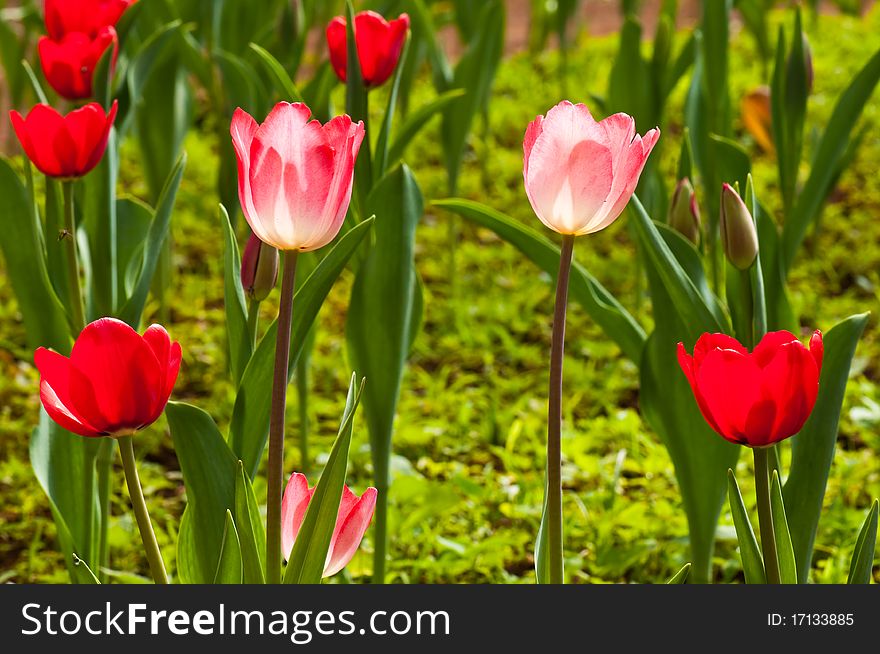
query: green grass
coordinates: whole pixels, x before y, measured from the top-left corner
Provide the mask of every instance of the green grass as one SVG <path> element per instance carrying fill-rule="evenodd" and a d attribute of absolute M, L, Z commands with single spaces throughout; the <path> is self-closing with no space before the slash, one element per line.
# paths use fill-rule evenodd
<path fill-rule="evenodd" d="M 447 215 L 429 210 L 418 232 L 417 264 L 425 285 L 426 313 L 402 392 L 394 444 L 394 481 L 390 497 L 390 580 L 411 583 L 534 582 L 532 551 L 542 503 L 547 373 L 553 290 L 548 278 L 490 232 L 465 225 L 457 249 L 455 290 L 448 275 Z M 563 435 L 567 570 L 575 582 L 663 582 L 687 561 L 687 526 L 668 454 L 638 414 L 638 371 L 575 304 L 568 321 Z M 216 211 L 214 142 L 194 132 L 185 143 L 190 156 L 173 223 L 174 263 L 170 333 L 183 344 L 184 364 L 173 397 L 208 409 L 223 429 L 229 420 L 234 392 L 226 374 L 222 282 L 222 237 Z M 811 236 L 792 274 L 791 296 L 805 329 L 828 329 L 847 315 L 877 308 L 880 279 L 880 178 L 875 174 L 880 155 L 877 95 L 864 113 L 872 128 L 853 167 L 845 174 L 817 233 Z M 27 460 L 28 433 L 38 417 L 37 380 L 9 286 L 1 285 L 0 300 L 0 580 L 46 582 L 66 580 L 48 507 Z M 880 402 L 877 322 L 873 317 L 858 351 L 844 406 L 839 441 L 821 520 L 813 572 L 815 581 L 844 582 L 856 533 L 872 498 L 879 495 Z M 556 53 L 512 57 L 500 69 L 493 100 L 489 133 L 473 138 L 458 193 L 491 205 L 544 231 L 531 211 L 522 188 L 521 139 L 527 123 L 559 100 Z M 345 353 L 344 326 L 351 276 L 345 273 L 322 309 L 312 372 L 313 453 L 327 452 L 338 425 L 350 372 Z M 820 128 L 849 79 L 870 55 L 880 23 L 880 9 L 863 19 L 825 17 L 809 30 L 817 75 L 808 124 Z M 136 438 L 142 480 L 165 559 L 173 572 L 175 533 L 186 496 L 164 419 Z M 647 325 L 649 301 L 638 307 L 634 250 L 623 220 L 608 230 L 578 241 L 574 255 Z M 582 38 L 569 60 L 571 100 L 590 102 L 590 94 L 604 95 L 616 38 Z M 147 569 L 117 463 L 111 534 L 111 567 L 145 576 Z M 447 195 L 434 123 L 407 156 L 428 199 Z M 744 32 L 733 38 L 732 99 L 763 81 L 752 40 Z M 720 582 L 743 580 L 730 518 L 726 511 L 717 538 L 715 577 Z M 671 101 L 661 154 L 670 187 L 681 130 L 682 83 Z M 363 421 L 357 420 L 348 482 L 360 493 L 370 481 L 370 458 Z M 741 135 L 756 157 L 755 176 L 761 198 L 777 211 L 775 164 Z M 124 150 L 122 193 L 146 196 L 135 147 Z M 300 469 L 295 392 L 289 395 L 286 471 Z M 355 581 L 370 575 L 371 533 L 348 569 Z M 412 107 L 434 93 L 424 84 L 417 89 Z M 263 305 L 266 319 L 274 313 L 277 293 Z M 748 480 L 748 457 L 742 456 L 739 480 Z M 753 506 L 753 490 L 745 483 L 746 503 Z M 256 480 L 257 497 L 265 496 L 265 482 Z M 156 316 L 156 304 L 149 304 L 146 319 Z"/>

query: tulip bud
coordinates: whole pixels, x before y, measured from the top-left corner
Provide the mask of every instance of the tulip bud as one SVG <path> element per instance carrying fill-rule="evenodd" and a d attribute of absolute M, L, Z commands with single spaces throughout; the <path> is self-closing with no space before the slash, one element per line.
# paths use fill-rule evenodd
<path fill-rule="evenodd" d="M 241 280 L 242 286 L 249 299 L 259 302 L 265 299 L 276 285 L 279 266 L 279 255 L 276 249 L 260 240 L 253 232 L 248 241 L 242 258 L 241 273 Z"/>
<path fill-rule="evenodd" d="M 675 190 L 668 215 L 668 224 L 697 246 L 700 242 L 701 232 L 701 222 L 695 192 L 689 179 L 685 177 L 680 180 Z"/>
<path fill-rule="evenodd" d="M 747 270 L 753 265 L 758 253 L 758 239 L 755 225 L 752 217 L 745 204 L 735 190 L 730 185 L 725 183 L 722 188 L 720 222 L 722 244 L 726 255 L 731 264 L 739 270 Z"/>

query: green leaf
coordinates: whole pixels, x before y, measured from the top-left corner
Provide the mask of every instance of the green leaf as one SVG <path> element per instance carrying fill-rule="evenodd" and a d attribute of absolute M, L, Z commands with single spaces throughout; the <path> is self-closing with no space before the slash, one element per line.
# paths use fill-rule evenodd
<path fill-rule="evenodd" d="M 353 121 L 362 121 L 367 135 L 363 141 L 355 165 L 355 184 L 356 204 L 361 216 L 368 216 L 364 208 L 367 195 L 373 183 L 370 120 L 368 104 L 368 91 L 364 84 L 356 43 L 354 11 L 351 0 L 345 0 L 347 57 L 346 78 L 346 111 Z"/>
<path fill-rule="evenodd" d="M 179 158 L 177 163 L 167 179 L 159 200 L 145 246 L 143 266 L 131 296 L 124 305 L 119 315 L 121 319 L 136 329 L 139 325 L 152 281 L 165 240 L 168 235 L 171 217 L 178 188 L 180 184 L 186 162 L 186 154 L 184 151 Z"/>
<path fill-rule="evenodd" d="M 639 18 L 628 14 L 620 31 L 620 42 L 610 75 L 608 91 L 608 111 L 613 112 L 625 112 L 635 117 L 637 125 L 644 126 L 655 123 L 650 94 L 650 75 L 648 67 L 641 54 L 642 28 Z"/>
<path fill-rule="evenodd" d="M 869 584 L 871 581 L 873 564 L 875 553 L 878 528 L 878 512 L 880 512 L 880 502 L 875 498 L 858 535 L 851 562 L 847 584 Z"/>
<path fill-rule="evenodd" d="M 812 560 L 812 552 L 838 432 L 839 419 L 852 359 L 859 339 L 867 323 L 868 314 L 859 314 L 846 319 L 831 329 L 824 337 L 824 354 L 817 400 L 811 415 L 799 433 L 792 438 L 792 457 L 790 471 L 784 487 L 787 516 L 798 567 L 798 578 L 801 583 L 807 582 Z"/>
<path fill-rule="evenodd" d="M 224 234 L 224 298 L 228 352 L 233 382 L 239 383 L 253 351 L 253 347 L 247 323 L 247 311 L 243 288 L 240 281 L 241 261 L 237 240 L 225 207 L 221 204 L 219 208 L 219 215 Z"/>
<path fill-rule="evenodd" d="M 373 176 L 373 185 L 377 184 L 386 173 L 388 164 L 389 142 L 398 98 L 400 83 L 409 49 L 410 35 L 407 33 L 398 64 L 392 83 L 381 127 L 377 141 L 374 155 Z"/>
<path fill-rule="evenodd" d="M 320 584 L 338 513 L 346 476 L 353 423 L 353 416 L 364 388 L 364 380 L 358 388 L 356 375 L 352 374 L 345 407 L 337 437 L 329 454 L 325 468 L 315 488 L 289 558 L 283 580 L 285 584 Z"/>
<path fill-rule="evenodd" d="M 229 444 L 236 457 L 242 460 L 246 471 L 251 478 L 256 474 L 267 441 L 271 406 L 271 394 L 277 327 L 277 321 L 273 321 L 256 348 L 245 370 L 238 388 L 229 429 Z M 290 375 L 293 371 L 307 334 L 324 300 L 338 277 L 372 226 L 373 220 L 367 219 L 346 233 L 316 267 L 314 272 L 297 290 L 294 299 L 289 366 Z"/>
<path fill-rule="evenodd" d="M 213 584 L 241 584 L 243 579 L 242 572 L 242 553 L 239 538 L 231 512 L 227 509 L 218 567 L 213 580 Z"/>
<path fill-rule="evenodd" d="M 540 524 L 536 540 L 535 553 L 535 560 L 536 582 L 539 584 L 550 584 L 550 565 L 547 551 L 549 546 L 549 534 L 547 522 L 549 518 L 547 508 L 548 504 L 547 481 L 547 476 L 545 473 L 545 482 Z"/>
<path fill-rule="evenodd" d="M 770 491 L 771 509 L 780 575 L 780 581 L 784 584 L 798 584 L 796 560 L 785 512 L 785 507 L 778 472 L 775 468 L 772 472 Z"/>
<path fill-rule="evenodd" d="M 243 582 L 250 584 L 260 584 L 265 583 L 265 568 L 266 538 L 265 529 L 260 514 L 257 502 L 251 482 L 244 470 L 243 463 L 238 460 L 238 473 L 235 484 L 235 518 L 237 522 L 240 544 L 243 575 Z"/>
<path fill-rule="evenodd" d="M 395 136 L 390 146 L 387 157 L 387 164 L 392 166 L 402 159 L 407 148 L 418 133 L 435 116 L 442 113 L 453 102 L 465 95 L 465 89 L 453 89 L 439 95 L 432 101 L 420 107 L 408 115 L 401 125 L 395 132 Z"/>
<path fill-rule="evenodd" d="M 696 583 L 709 583 L 716 528 L 723 504 L 726 487 L 725 472 L 735 466 L 741 449 L 719 437 L 707 424 L 694 399 L 692 390 L 677 361 L 676 344 L 682 341 L 690 349 L 700 334 L 706 331 L 716 331 L 713 319 L 708 314 L 699 322 L 688 322 L 674 304 L 655 263 L 648 257 L 646 266 L 656 328 L 648 339 L 640 361 L 640 407 L 647 422 L 659 436 L 670 454 L 688 521 L 692 568 L 689 579 Z M 682 275 L 704 296 L 709 294 L 699 255 L 690 242 L 666 225 L 656 225 L 655 229 L 675 261 Z"/>
<path fill-rule="evenodd" d="M 65 310 L 54 291 L 49 277 L 41 222 L 27 190 L 6 159 L 0 159 L 0 213 L 3 217 L 3 228 L 0 232 L 0 244 L 4 257 L 7 278 L 15 294 L 24 324 L 28 349 L 33 350 L 40 346 L 51 347 L 62 353 L 68 352 L 70 347 L 69 332 Z"/>
<path fill-rule="evenodd" d="M 132 198 L 117 199 L 116 206 L 116 214 L 118 223 L 126 228 L 117 231 L 117 274 L 119 287 L 117 293 L 122 302 L 126 302 L 136 286 L 138 276 L 143 266 L 144 247 L 153 219 L 153 212 L 152 208 L 136 199 Z"/>
<path fill-rule="evenodd" d="M 667 581 L 667 585 L 671 585 L 682 584 L 686 583 L 691 567 L 692 563 L 686 563 L 674 576 Z"/>
<path fill-rule="evenodd" d="M 627 311 L 582 265 L 575 261 L 572 266 L 569 293 L 618 345 L 626 356 L 636 363 L 640 360 L 646 336 L 641 326 Z M 549 275 L 555 278 L 558 273 L 560 252 L 559 247 L 541 234 L 513 219 L 485 205 L 468 200 L 456 199 L 435 200 L 432 205 L 452 211 L 477 224 L 489 229 L 518 249 Z"/>
<path fill-rule="evenodd" d="M 697 283 L 690 277 L 672 251 L 659 230 L 665 226 L 654 222 L 650 219 L 636 196 L 633 196 L 630 205 L 631 222 L 646 258 L 650 261 L 684 324 L 690 327 L 689 334 L 695 337 L 706 331 L 728 333 L 729 323 L 717 301 L 711 294 L 703 277 L 698 255 L 692 247 L 690 258 L 700 273 Z M 688 250 L 680 249 L 683 253 Z"/>
<path fill-rule="evenodd" d="M 751 584 L 766 584 L 765 570 L 760 550 L 737 483 L 732 470 L 728 470 L 728 494 L 730 507 L 737 535 L 746 583 Z"/>
<path fill-rule="evenodd" d="M 295 84 L 282 65 L 270 52 L 255 43 L 250 43 L 249 46 L 258 56 L 266 71 L 274 82 L 276 87 L 283 99 L 292 102 L 304 102 L 303 98 Z"/>
<path fill-rule="evenodd" d="M 78 568 L 82 568 L 84 572 L 82 576 L 86 579 L 86 583 L 90 583 L 94 585 L 98 585 L 101 583 L 84 559 L 80 558 L 77 554 L 73 553 L 72 556 L 73 564 Z"/>
<path fill-rule="evenodd" d="M 787 216 L 782 235 L 782 261 L 786 273 L 790 270 L 799 249 L 811 224 L 817 220 L 823 205 L 831 190 L 831 186 L 839 172 L 838 162 L 846 153 L 850 135 L 880 79 L 880 50 L 878 50 L 840 96 L 824 131 L 813 159 L 817 164 L 812 167 L 810 174 L 798 197 L 791 215 Z"/>
<path fill-rule="evenodd" d="M 448 172 L 450 194 L 455 194 L 466 142 L 476 116 L 488 100 L 495 75 L 503 53 L 504 29 L 504 5 L 498 0 L 486 0 L 479 18 L 480 29 L 455 68 L 453 87 L 466 89 L 465 95 L 449 105 L 444 113 L 441 133 L 445 164 Z"/>
<path fill-rule="evenodd" d="M 369 432 L 376 485 L 381 489 L 387 489 L 393 425 L 402 379 L 410 345 L 413 317 L 413 295 L 416 289 L 414 270 L 415 230 L 423 214 L 423 199 L 417 183 L 408 167 L 401 165 L 388 173 L 370 193 L 367 203 L 368 210 L 377 216 L 375 224 L 375 240 L 353 283 L 346 325 L 346 333 L 349 355 L 353 368 L 370 380 L 364 394 L 364 409 Z"/>
<path fill-rule="evenodd" d="M 181 524 L 178 545 L 179 575 L 183 583 L 211 583 L 217 574 L 226 525 L 226 512 L 235 507 L 235 480 L 237 472 L 237 461 L 210 416 L 201 409 L 184 403 L 170 402 L 166 408 L 166 415 L 183 476 L 187 497 L 187 507 Z"/>
<path fill-rule="evenodd" d="M 90 566 L 98 567 L 98 542 L 100 537 L 99 514 L 95 468 L 95 461 L 99 446 L 99 439 L 88 439 L 65 431 L 52 421 L 41 408 L 39 425 L 32 432 L 30 444 L 30 461 L 36 477 L 46 494 L 57 529 L 60 548 L 73 581 L 77 583 L 93 583 Z M 91 566 L 77 565 L 74 557 L 80 557 Z"/>

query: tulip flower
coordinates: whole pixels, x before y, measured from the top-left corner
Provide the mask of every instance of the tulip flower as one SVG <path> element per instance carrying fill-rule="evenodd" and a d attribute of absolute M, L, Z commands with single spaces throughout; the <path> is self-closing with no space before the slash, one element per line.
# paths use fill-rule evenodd
<path fill-rule="evenodd" d="M 311 111 L 304 103 L 277 103 L 261 126 L 240 108 L 235 111 L 230 129 L 238 164 L 239 199 L 246 219 L 255 235 L 265 243 L 284 252 L 282 283 L 277 327 L 267 474 L 267 577 L 268 583 L 281 583 L 282 538 L 280 534 L 283 473 L 283 448 L 291 325 L 297 258 L 298 253 L 317 249 L 327 244 L 337 235 L 349 206 L 353 186 L 354 166 L 365 131 L 362 122 L 354 123 L 348 115 L 335 117 L 324 125 L 310 119 Z"/>
<path fill-rule="evenodd" d="M 38 47 L 42 67 L 45 77 L 54 90 L 66 99 L 75 100 L 93 97 L 93 79 L 96 65 L 109 46 L 113 48 L 111 68 L 115 65 L 118 48 L 116 30 L 110 26 L 104 26 L 93 38 L 82 32 L 70 32 L 58 41 L 46 36 L 39 38 Z"/>
<path fill-rule="evenodd" d="M 372 487 L 367 488 L 359 499 L 348 487 L 344 486 L 335 526 L 325 564 L 323 577 L 329 577 L 341 571 L 352 559 L 372 519 L 376 503 L 377 489 Z M 307 478 L 302 473 L 293 473 L 289 479 L 284 492 L 281 517 L 282 523 L 282 545 L 286 561 L 289 557 L 315 489 L 309 488 Z"/>
<path fill-rule="evenodd" d="M 564 581 L 562 533 L 563 529 L 561 471 L 561 408 L 565 327 L 569 280 L 575 236 L 598 232 L 615 221 L 629 202 L 648 157 L 659 137 L 659 129 L 652 129 L 642 137 L 637 134 L 634 118 L 620 112 L 596 123 L 585 105 L 564 101 L 530 123 L 525 133 L 523 174 L 526 192 L 534 212 L 546 226 L 563 235 L 551 340 L 547 451 L 547 476 L 544 524 L 547 530 L 547 582 L 558 584 Z M 539 569 L 539 581 L 544 579 Z"/>
<path fill-rule="evenodd" d="M 684 236 L 694 244 L 699 246 L 701 235 L 701 220 L 696 195 L 689 179 L 686 177 L 681 179 L 676 187 L 670 206 L 668 218 L 669 225 Z"/>
<path fill-rule="evenodd" d="M 45 21 L 46 29 L 50 37 L 57 41 L 62 39 L 68 34 L 75 32 L 83 33 L 92 38 L 96 36 L 102 27 L 115 26 L 121 16 L 136 0 L 45 0 Z"/>
<path fill-rule="evenodd" d="M 364 136 L 363 123 L 354 124 L 348 116 L 337 116 L 323 126 L 316 120 L 309 120 L 312 111 L 304 104 L 280 102 L 275 107 L 261 126 L 241 108 L 236 110 L 232 120 L 231 133 L 238 163 L 239 195 L 245 217 L 254 233 L 263 241 L 282 251 L 312 251 L 324 246 L 336 236 L 343 222 L 351 197 L 354 163 Z"/>
<path fill-rule="evenodd" d="M 726 183 L 722 186 L 722 194 L 720 206 L 720 228 L 722 244 L 727 259 L 734 267 L 741 271 L 747 271 L 753 264 L 757 258 L 759 245 L 756 226 L 751 214 L 742 199 L 733 187 Z"/>
<path fill-rule="evenodd" d="M 68 431 L 87 437 L 108 436 L 112 437 L 129 436 L 155 422 L 164 410 L 178 375 L 181 358 L 180 343 L 172 343 L 163 327 L 154 324 L 141 336 L 125 323 L 113 318 L 103 318 L 87 325 L 75 342 L 69 358 L 42 347 L 36 350 L 35 363 L 40 373 L 40 395 L 43 406 L 51 418 Z"/>
<path fill-rule="evenodd" d="M 704 334 L 696 343 L 692 357 L 682 344 L 678 343 L 678 361 L 690 384 L 699 407 L 708 424 L 727 441 L 751 447 L 766 447 L 798 433 L 812 411 L 817 395 L 823 355 L 822 335 L 818 330 L 811 337 L 809 350 L 786 330 L 766 334 L 751 353 L 732 337 L 722 334 Z"/>
<path fill-rule="evenodd" d="M 374 11 L 364 11 L 357 14 L 354 19 L 355 37 L 362 78 L 365 87 L 370 88 L 382 85 L 393 73 L 398 63 L 405 41 L 410 22 L 409 16 L 405 13 L 390 22 Z M 347 38 L 346 21 L 343 16 L 337 16 L 327 26 L 326 35 L 332 67 L 342 82 L 346 82 L 347 60 Z"/>
<path fill-rule="evenodd" d="M 127 324 L 114 318 L 102 318 L 86 326 L 77 338 L 69 358 L 42 347 L 35 351 L 35 363 L 40 373 L 40 399 L 48 415 L 61 427 L 81 436 L 92 437 L 108 436 L 117 440 L 130 497 L 152 575 L 157 584 L 168 583 L 165 568 L 148 513 L 137 471 L 132 436 L 138 431 L 155 422 L 165 409 L 178 375 L 181 359 L 180 343 L 171 341 L 165 329 L 158 325 L 151 325 L 141 336 Z"/>
<path fill-rule="evenodd" d="M 247 243 L 242 257 L 240 277 L 243 290 L 250 300 L 260 302 L 265 299 L 276 285 L 279 265 L 279 255 L 276 249 L 260 240 L 256 235 L 252 233 Z"/>
<path fill-rule="evenodd" d="M 616 220 L 625 207 L 635 189 L 646 161 L 659 137 L 659 129 L 652 129 L 642 137 L 637 134 L 634 119 L 626 114 L 615 114 L 599 122 L 595 121 L 586 106 L 563 101 L 550 110 L 545 117 L 540 115 L 528 126 L 524 141 L 524 178 L 527 195 L 535 213 L 546 226 L 561 234 L 582 235 L 600 231 Z"/>
<path fill-rule="evenodd" d="M 110 110 L 106 114 L 99 103 L 90 103 L 63 116 L 53 108 L 44 104 L 35 105 L 25 118 L 16 111 L 10 111 L 10 117 L 14 130 L 28 158 L 44 174 L 51 177 L 70 179 L 84 176 L 98 164 L 105 151 L 110 131 L 117 112 L 117 104 L 115 100 Z"/>
<path fill-rule="evenodd" d="M 735 339 L 723 334 L 703 334 L 695 344 L 693 355 L 688 354 L 683 344 L 678 343 L 678 361 L 691 387 L 700 411 L 712 429 L 727 440 L 753 449 L 761 540 L 767 577 L 771 583 L 779 583 L 780 577 L 770 497 L 768 449 L 773 445 L 799 432 L 811 414 L 817 398 L 824 349 L 821 332 L 817 330 L 812 336 L 808 350 L 792 333 L 779 331 L 766 334 L 751 353 Z"/>

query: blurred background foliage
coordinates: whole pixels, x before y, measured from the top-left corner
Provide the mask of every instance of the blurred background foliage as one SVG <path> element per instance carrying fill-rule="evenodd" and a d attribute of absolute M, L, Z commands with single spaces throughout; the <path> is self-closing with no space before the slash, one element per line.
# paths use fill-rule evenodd
<path fill-rule="evenodd" d="M 389 580 L 414 583 L 533 582 L 533 539 L 538 527 L 543 487 L 547 358 L 553 290 L 550 278 L 490 232 L 464 223 L 458 231 L 454 284 L 449 273 L 449 214 L 430 210 L 417 236 L 416 263 L 425 287 L 425 319 L 404 384 L 396 427 L 390 509 Z M 576 304 L 569 313 L 563 438 L 567 568 L 574 582 L 654 582 L 671 577 L 687 559 L 687 526 L 668 453 L 639 416 L 637 369 Z M 645 35 L 653 35 L 661 2 L 529 0 L 508 3 L 505 54 L 483 122 L 468 141 L 457 185 L 458 195 L 486 203 L 532 226 L 538 226 L 522 188 L 522 135 L 528 122 L 564 97 L 593 106 L 607 95 L 624 10 L 642 17 Z M 228 422 L 235 393 L 226 370 L 223 294 L 223 238 L 215 212 L 218 195 L 235 198 L 234 186 L 225 185 L 220 161 L 229 139 L 211 96 L 185 77 L 178 83 L 197 89 L 189 99 L 196 128 L 180 137 L 189 159 L 172 225 L 174 247 L 165 291 L 172 299 L 164 322 L 185 353 L 175 398 L 209 408 L 222 430 Z M 852 314 L 876 309 L 880 286 L 880 183 L 874 167 L 880 159 L 880 111 L 875 95 L 863 111 L 863 142 L 790 276 L 790 297 L 803 325 L 825 329 Z M 0 582 L 63 582 L 68 580 L 61 555 L 54 550 L 54 523 L 27 459 L 28 437 L 38 417 L 37 378 L 11 288 L 0 284 Z M 845 582 L 854 536 L 872 499 L 880 493 L 880 332 L 873 317 L 858 348 L 847 390 L 838 443 L 818 535 L 812 578 L 819 582 Z M 806 161 L 814 144 L 809 129 L 823 127 L 839 94 L 877 47 L 880 8 L 853 0 L 826 2 L 804 22 L 813 52 L 814 84 L 807 117 Z M 764 25 L 751 22 L 746 6 L 731 25 L 730 86 L 736 140 L 748 148 L 758 194 L 773 213 L 781 212 L 775 164 L 738 117 L 741 100 L 768 79 L 768 60 L 777 28 L 790 14 L 771 10 Z M 310 413 L 313 452 L 326 452 L 336 432 L 339 400 L 348 385 L 344 328 L 352 275 L 345 273 L 321 311 L 312 361 Z M 184 503 L 182 479 L 164 419 L 139 436 L 142 482 L 167 563 L 174 570 L 176 530 Z M 581 246 L 577 259 L 649 327 L 632 241 L 623 220 Z M 298 67 L 309 78 L 326 59 L 321 29 L 337 3 L 303 3 L 320 9 L 302 52 L 285 46 L 296 32 L 295 13 L 266 43 L 290 72 Z M 448 195 L 446 164 L 439 146 L 441 123 L 436 119 L 418 138 L 406 156 L 428 200 Z M 114 495 L 109 554 L 113 569 L 147 571 L 125 496 Z M 154 199 L 156 178 L 135 139 L 128 139 L 122 153 L 120 192 L 147 201 Z M 669 186 L 675 178 L 687 83 L 677 84 L 664 110 L 666 146 L 656 164 Z M 449 1 L 430 5 L 453 65 L 475 25 Z M 735 536 L 726 506 L 715 551 L 716 582 L 742 580 Z M 23 24 L 39 31 L 39 17 L 28 3 L 5 2 L 0 37 L 3 62 L 23 56 L 4 35 Z M 348 481 L 359 493 L 371 478 L 367 434 L 357 419 Z M 417 107 L 435 98 L 437 81 L 422 68 L 413 71 L 410 105 Z M 693 2 L 680 2 L 672 44 L 683 48 L 699 13 Z M 0 83 L 0 103 L 28 106 L 28 85 L 10 75 Z M 370 533 L 346 572 L 354 579 L 370 576 Z M 297 442 L 296 394 L 289 394 L 288 443 Z M 6 153 L 18 154 L 4 118 L 0 134 Z M 344 107 L 344 87 L 330 84 L 332 106 Z M 299 452 L 291 445 L 284 469 L 299 469 Z M 147 305 L 146 320 L 159 320 L 160 305 L 155 298 Z M 394 14 L 405 2 L 366 3 Z M 267 319 L 276 313 L 277 294 L 262 305 Z M 385 105 L 386 87 L 375 92 L 374 111 Z M 258 475 L 256 493 L 264 496 L 263 477 Z M 116 469 L 114 489 L 122 486 L 121 469 Z"/>

